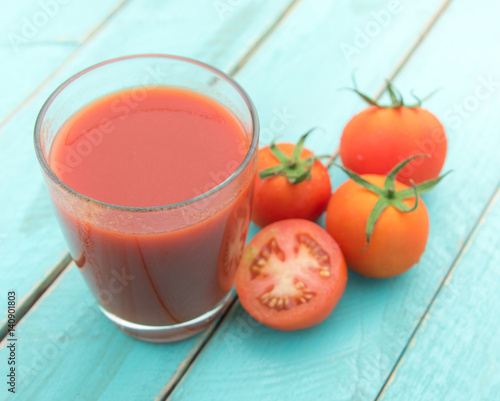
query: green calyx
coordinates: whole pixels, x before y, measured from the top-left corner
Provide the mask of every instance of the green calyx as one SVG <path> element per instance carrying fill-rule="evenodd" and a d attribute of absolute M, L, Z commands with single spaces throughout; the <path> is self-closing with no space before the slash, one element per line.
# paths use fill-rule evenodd
<path fill-rule="evenodd" d="M 311 170 L 314 162 L 326 156 L 312 156 L 301 160 L 301 155 L 304 143 L 307 137 L 316 128 L 312 128 L 300 138 L 291 156 L 289 157 L 276 145 L 274 141 L 270 144 L 270 150 L 280 163 L 276 166 L 260 171 L 259 176 L 262 179 L 278 176 L 287 178 L 291 184 L 298 184 L 306 180 L 311 180 Z"/>
<path fill-rule="evenodd" d="M 390 108 L 394 109 L 405 108 L 413 108 L 420 107 L 424 101 L 425 101 L 435 94 L 439 90 L 435 90 L 425 97 L 420 99 L 412 90 L 410 93 L 415 100 L 415 103 L 408 104 L 404 102 L 403 96 L 390 80 L 385 81 L 387 84 L 385 90 L 387 90 L 389 94 L 391 100 L 391 104 L 387 105 L 383 105 L 379 103 L 377 99 L 372 98 L 360 91 L 357 86 L 357 85 L 355 80 L 353 76 L 353 88 L 343 88 L 354 92 L 360 96 L 364 101 L 370 105 L 375 106 L 379 108 Z"/>
<path fill-rule="evenodd" d="M 344 167 L 334 163 L 337 167 L 341 168 L 353 181 L 375 194 L 379 197 L 370 214 L 367 221 L 366 230 L 367 247 L 368 247 L 373 230 L 377 221 L 383 212 L 387 207 L 391 206 L 402 212 L 407 213 L 414 211 L 418 206 L 419 195 L 428 191 L 435 187 L 449 172 L 437 178 L 415 185 L 411 180 L 412 188 L 408 188 L 398 191 L 395 190 L 395 185 L 396 175 L 411 161 L 416 158 L 423 157 L 431 157 L 427 154 L 421 154 L 409 158 L 396 165 L 387 175 L 383 188 L 371 183 L 352 171 Z M 411 197 L 415 197 L 415 204 L 410 207 L 402 201 Z"/>

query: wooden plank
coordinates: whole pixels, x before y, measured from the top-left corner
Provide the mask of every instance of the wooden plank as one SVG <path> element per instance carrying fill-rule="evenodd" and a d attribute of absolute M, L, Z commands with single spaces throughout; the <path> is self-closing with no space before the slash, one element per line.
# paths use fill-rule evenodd
<path fill-rule="evenodd" d="M 144 3 L 132 3 L 121 11 L 91 43 L 41 90 L 40 94 L 34 99 L 4 127 L 0 129 L 0 147 L 2 154 L 0 161 L 0 186 L 2 193 L 10 195 L 0 197 L 0 208 L 10 211 L 2 217 L 0 228 L 0 250 L 5 268 L 0 271 L 0 293 L 7 291 L 7 287 L 17 289 L 19 299 L 30 299 L 45 277 L 51 275 L 52 270 L 66 253 L 66 246 L 54 217 L 52 207 L 48 198 L 33 149 L 32 136 L 34 122 L 41 106 L 50 93 L 65 79 L 85 67 L 114 56 L 142 52 L 155 52 L 175 53 L 195 57 L 223 68 L 230 68 L 239 63 L 239 58 L 252 48 L 258 40 L 259 34 L 264 34 L 286 10 L 292 0 L 283 0 L 272 2 L 247 2 L 231 8 L 228 14 L 219 15 L 213 4 L 200 0 L 196 3 L 177 0 L 149 6 Z M 146 30 L 144 20 L 148 21 Z M 1 314 L 4 321 L 5 312 Z"/>
<path fill-rule="evenodd" d="M 123 4 L 125 0 L 90 0 L 85 2 L 62 0 L 29 0 L 16 3 L 3 4 L 0 18 L 0 76 L 9 78 L 0 80 L 0 123 L 18 107 L 24 99 L 31 95 L 34 89 L 39 85 L 93 33 L 102 27 L 103 23 Z"/>
<path fill-rule="evenodd" d="M 213 399 L 313 399 L 372 400 L 376 397 L 449 270 L 498 184 L 500 168 L 497 156 L 500 138 L 495 132 L 498 123 L 498 94 L 485 102 L 457 127 L 450 111 L 455 102 L 463 104 L 483 80 L 488 80 L 498 62 L 499 54 L 484 49 L 494 48 L 498 29 L 492 11 L 499 6 L 491 0 L 487 7 L 479 9 L 472 2 L 452 3 L 451 13 L 446 12 L 403 70 L 397 82 L 407 92 L 414 87 L 422 94 L 444 85 L 443 90 L 428 102 L 428 107 L 442 119 L 448 130 L 450 149 L 446 168 L 456 170 L 434 192 L 424 195 L 431 218 L 431 230 L 427 249 L 418 266 L 403 276 L 382 281 L 366 279 L 350 272 L 346 292 L 332 316 L 319 326 L 301 332 L 280 333 L 258 325 L 237 304 L 171 396 L 170 400 Z M 335 89 L 349 84 L 349 70 L 334 51 L 333 37 L 338 41 L 344 40 L 342 24 L 326 13 L 319 13 L 327 20 L 322 24 L 305 17 L 312 14 L 311 3 L 303 2 L 268 44 L 243 68 L 238 80 L 248 89 L 260 112 L 263 129 L 270 127 L 277 110 L 287 109 L 292 116 L 274 132 L 264 133 L 264 141 L 269 141 L 274 133 L 283 134 L 286 139 L 295 139 L 309 127 L 320 124 L 327 132 L 308 139 L 309 146 L 322 153 L 336 146 L 343 126 L 354 112 L 365 106 Z M 371 93 L 395 64 L 395 58 L 390 57 L 393 40 L 384 45 L 376 42 L 364 53 L 359 74 L 360 85 Z M 394 40 L 403 41 L 411 29 L 410 21 L 404 19 L 405 29 L 387 32 Z M 485 31 L 476 36 L 462 30 L 456 22 L 464 20 Z M 306 26 L 315 26 L 314 32 L 294 35 L 300 28 L 301 21 Z M 334 9 L 339 19 L 347 17 L 340 10 Z"/>
<path fill-rule="evenodd" d="M 396 369 L 380 399 L 386 401 L 408 398 L 422 400 L 464 401 L 477 400 L 496 400 L 500 392 L 500 321 L 498 311 L 500 296 L 498 289 L 500 281 L 500 272 L 498 268 L 500 264 L 500 238 L 497 231 L 500 226 L 500 211 L 499 192 L 489 208 L 471 242 L 450 273 Z"/>
<path fill-rule="evenodd" d="M 497 112 L 500 102 L 499 92 L 500 76 L 494 66 L 500 61 L 498 54 L 484 50 L 496 45 L 494 38 L 500 34 L 500 30 L 490 13 L 478 10 L 470 2 L 454 3 L 449 10 L 449 18 L 457 20 L 466 14 L 470 24 L 477 24 L 472 36 L 457 30 L 451 43 L 446 32 L 447 26 L 438 27 L 436 40 L 448 50 L 441 55 L 445 63 L 454 68 L 434 70 L 435 82 L 445 88 L 445 103 L 441 109 L 450 137 L 456 139 L 450 143 L 450 153 L 455 161 L 456 184 L 446 190 L 449 196 L 435 198 L 435 210 L 453 209 L 452 213 L 445 215 L 448 222 L 455 217 L 458 221 L 451 228 L 464 232 L 464 215 L 471 212 L 479 215 L 481 211 L 478 200 L 491 195 L 490 188 L 498 184 L 500 167 L 498 156 L 498 135 L 496 127 L 500 122 Z M 420 369 L 426 374 L 425 382 L 429 387 L 428 391 L 419 386 L 415 388 L 415 398 L 423 399 L 464 400 L 494 399 L 498 392 L 498 380 L 494 370 L 483 375 L 483 369 L 489 369 L 489 361 L 482 350 L 483 336 L 494 337 L 495 326 L 489 327 L 490 333 L 481 333 L 492 320 L 486 306 L 496 298 L 487 299 L 487 294 L 497 290 L 490 287 L 498 286 L 498 279 L 491 277 L 490 281 L 483 281 L 483 273 L 487 273 L 489 259 L 496 260 L 495 248 L 489 251 L 482 246 L 496 240 L 494 233 L 489 240 L 474 239 L 470 245 L 462 234 L 459 244 L 466 250 L 465 255 L 458 255 L 450 275 L 446 277 L 440 290 L 430 309 L 417 328 L 407 351 L 403 354 L 394 374 L 389 380 L 381 399 L 396 399 L 394 394 L 401 393 L 402 383 L 413 379 L 406 376 L 409 371 L 409 361 L 415 358 L 414 344 L 435 342 L 437 348 L 445 343 L 446 353 L 439 362 L 450 374 L 444 382 L 443 369 L 432 378 L 432 364 L 436 362 L 430 348 L 422 350 L 429 358 L 411 367 L 413 373 Z M 433 58 L 433 49 L 428 46 L 423 46 L 414 66 L 400 76 L 401 80 L 419 85 L 426 85 L 425 78 L 432 71 L 426 59 Z M 466 313 L 460 321 L 462 330 L 452 333 L 448 330 L 456 324 L 453 320 L 474 296 L 476 285 L 482 297 L 477 300 L 477 308 Z M 472 312 L 479 323 L 474 348 L 479 353 L 472 358 L 472 351 L 463 343 L 470 334 L 467 315 Z M 497 204 L 488 215 L 477 236 L 485 238 L 484 232 L 494 231 L 488 227 L 498 221 Z M 428 321 L 441 328 L 442 334 L 429 339 Z M 466 60 L 455 53 L 458 49 L 465 50 L 468 55 Z M 477 255 L 473 271 L 469 266 L 471 255 Z M 454 359 L 457 351 L 463 352 L 462 359 Z M 490 1 L 485 7 L 499 7 L 496 3 Z M 495 355 L 494 342 L 488 352 Z M 470 292 L 466 291 L 462 285 L 470 285 Z M 463 376 L 466 371 L 475 372 L 470 376 Z M 452 379 L 461 372 L 461 380 Z M 415 71 L 419 71 L 419 77 L 415 81 Z M 463 367 L 468 358 L 470 367 Z M 444 383 L 454 383 L 453 389 Z M 439 102 L 436 97 L 428 103 Z M 458 186 L 463 188 L 459 191 L 455 190 Z"/>

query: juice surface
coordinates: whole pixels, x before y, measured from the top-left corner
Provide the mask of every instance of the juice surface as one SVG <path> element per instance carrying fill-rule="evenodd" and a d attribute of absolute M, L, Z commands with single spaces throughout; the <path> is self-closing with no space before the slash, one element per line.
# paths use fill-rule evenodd
<path fill-rule="evenodd" d="M 70 187 L 80 193 L 103 202 L 121 206 L 138 207 L 162 206 L 187 200 L 205 192 L 224 180 L 240 165 L 248 148 L 243 129 L 237 119 L 219 103 L 207 97 L 188 90 L 178 88 L 150 87 L 114 93 L 95 102 L 82 109 L 65 123 L 55 138 L 50 152 L 50 165 L 58 176 Z"/>
<path fill-rule="evenodd" d="M 206 97 L 183 89 L 153 87 L 141 92 L 133 89 L 109 95 L 83 108 L 66 122 L 56 136 L 49 156 L 52 169 L 67 185 L 78 192 L 103 202 L 124 206 L 139 207 L 160 206 L 183 201 L 206 192 L 227 178 L 241 163 L 249 147 L 240 123 L 225 107 Z M 220 302 L 230 289 L 246 238 L 250 216 L 251 183 L 247 183 L 224 209 L 192 226 L 172 231 L 166 225 L 164 233 L 138 234 L 119 232 L 99 227 L 76 217 L 55 202 L 57 215 L 68 244 L 70 252 L 91 290 L 103 308 L 122 319 L 137 324 L 160 326 L 184 322 L 202 315 Z"/>

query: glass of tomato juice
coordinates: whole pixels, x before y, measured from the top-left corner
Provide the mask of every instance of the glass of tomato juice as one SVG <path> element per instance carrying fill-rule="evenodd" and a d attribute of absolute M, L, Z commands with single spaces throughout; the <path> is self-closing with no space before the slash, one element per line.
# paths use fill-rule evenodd
<path fill-rule="evenodd" d="M 259 127 L 257 113 L 248 95 L 234 80 L 216 69 L 197 61 L 169 55 L 136 55 L 111 60 L 86 69 L 67 80 L 48 98 L 37 118 L 34 137 L 36 152 L 55 211 L 71 255 L 104 314 L 125 333 L 142 340 L 157 342 L 178 341 L 200 332 L 219 316 L 231 301 L 234 275 L 245 243 L 250 219 L 252 186 L 255 174 Z"/>

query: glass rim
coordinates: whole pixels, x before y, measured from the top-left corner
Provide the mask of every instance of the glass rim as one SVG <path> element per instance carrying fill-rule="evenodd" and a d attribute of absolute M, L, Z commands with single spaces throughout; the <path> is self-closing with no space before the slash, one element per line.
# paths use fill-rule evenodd
<path fill-rule="evenodd" d="M 132 55 L 114 58 L 95 64 L 73 75 L 57 87 L 47 99 L 44 103 L 37 116 L 34 132 L 34 142 L 37 158 L 43 170 L 50 179 L 54 183 L 65 191 L 82 200 L 101 207 L 123 211 L 140 212 L 148 212 L 166 210 L 177 208 L 202 200 L 223 189 L 244 171 L 252 159 L 258 147 L 259 131 L 259 123 L 257 111 L 252 101 L 244 89 L 230 76 L 218 69 L 200 61 L 186 57 L 166 54 L 156 54 L 142 54 Z M 213 73 L 229 83 L 243 99 L 249 111 L 252 122 L 252 138 L 245 157 L 236 170 L 232 173 L 223 181 L 211 189 L 201 194 L 187 200 L 160 206 L 142 207 L 133 207 L 117 205 L 100 201 L 74 190 L 61 180 L 54 172 L 46 160 L 42 150 L 41 141 L 41 129 L 44 118 L 48 109 L 59 94 L 73 82 L 93 70 L 101 67 L 110 64 L 137 58 L 153 58 L 175 60 L 198 66 Z"/>

